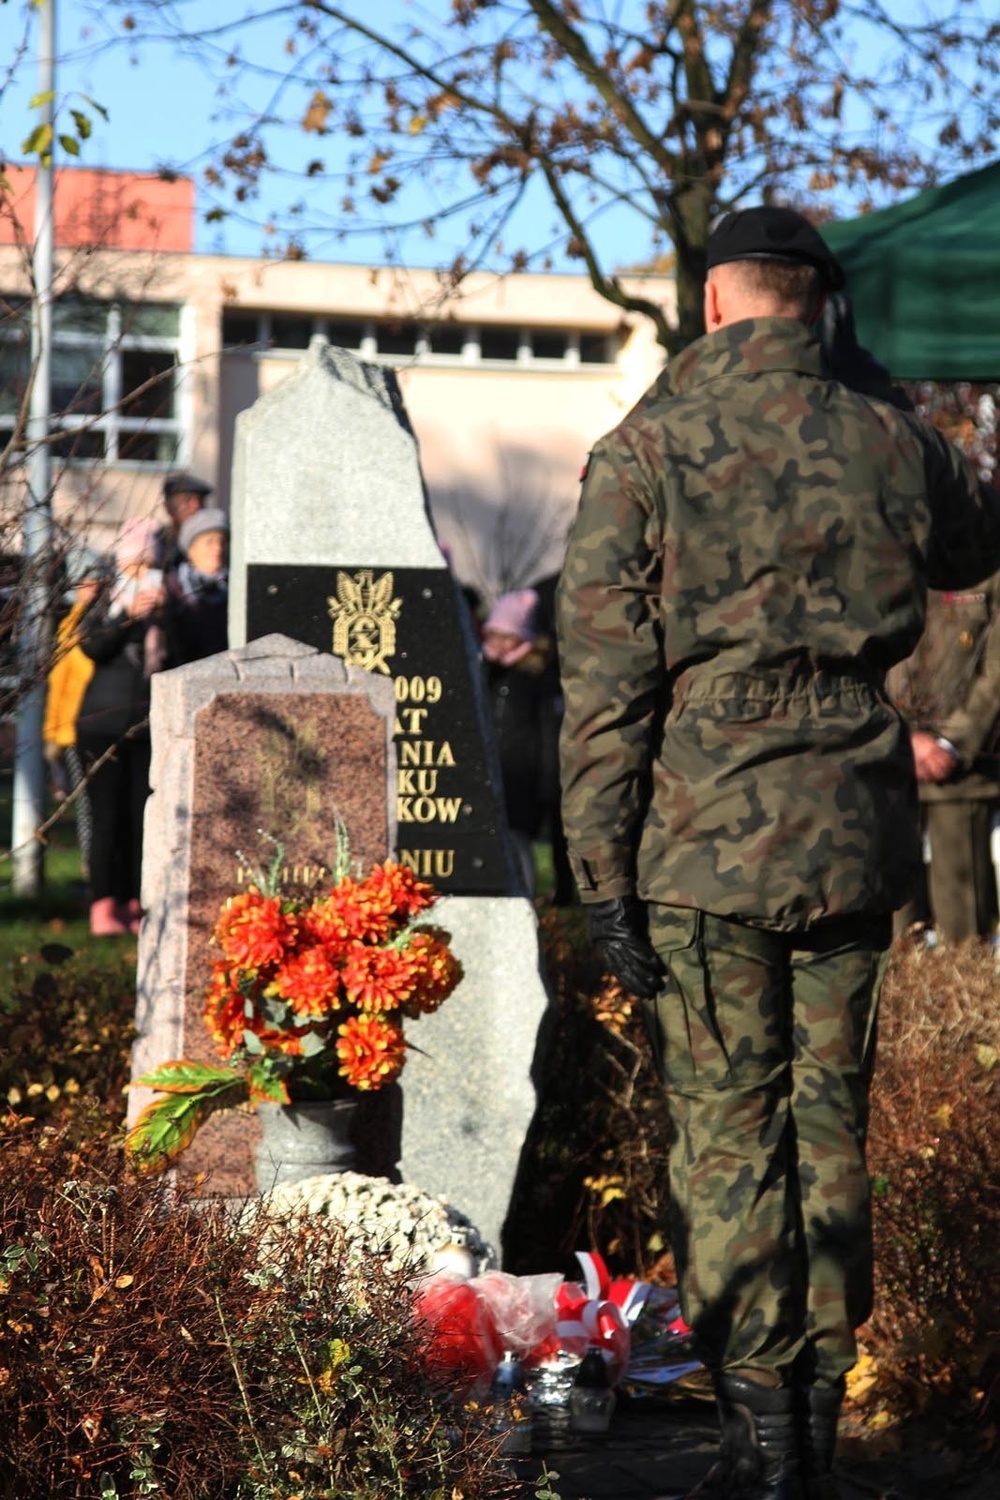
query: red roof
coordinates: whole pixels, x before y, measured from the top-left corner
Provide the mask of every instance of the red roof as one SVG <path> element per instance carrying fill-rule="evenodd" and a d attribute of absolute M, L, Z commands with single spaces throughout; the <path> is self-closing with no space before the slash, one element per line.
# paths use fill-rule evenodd
<path fill-rule="evenodd" d="M 73 167 L 56 167 L 54 189 L 56 245 L 69 248 L 105 248 L 191 252 L 194 246 L 195 190 L 193 180 L 182 176 L 169 181 L 156 175 Z M 35 167 L 6 166 L 5 173 L 11 194 L 0 210 L 0 244 L 31 243 L 34 237 Z"/>

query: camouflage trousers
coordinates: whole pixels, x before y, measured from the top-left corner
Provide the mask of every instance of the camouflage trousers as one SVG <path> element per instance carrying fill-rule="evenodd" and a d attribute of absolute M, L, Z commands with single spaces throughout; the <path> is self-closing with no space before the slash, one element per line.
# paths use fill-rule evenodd
<path fill-rule="evenodd" d="M 834 918 L 811 929 L 789 933 L 757 928 L 699 911 L 654 904 L 649 907 L 650 937 L 669 974 L 662 993 L 646 1007 L 651 1036 L 674 1125 L 670 1155 L 671 1233 L 684 1316 L 695 1331 L 700 1355 L 711 1370 L 750 1370 L 823 1383 L 836 1381 L 856 1362 L 855 1330 L 870 1314 L 872 1295 L 870 1192 L 864 1153 L 877 1004 L 891 932 L 891 918 Z"/>

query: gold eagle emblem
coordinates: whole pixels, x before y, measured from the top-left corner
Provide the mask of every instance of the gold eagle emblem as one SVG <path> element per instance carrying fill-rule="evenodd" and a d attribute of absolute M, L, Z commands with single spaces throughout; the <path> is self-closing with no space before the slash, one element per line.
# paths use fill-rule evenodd
<path fill-rule="evenodd" d="M 350 665 L 391 676 L 387 660 L 396 653 L 396 624 L 403 600 L 393 597 L 394 576 L 388 571 L 376 580 L 372 569 L 363 569 L 352 575 L 338 570 L 336 596 L 328 598 L 328 612 L 334 623 L 332 651 Z"/>

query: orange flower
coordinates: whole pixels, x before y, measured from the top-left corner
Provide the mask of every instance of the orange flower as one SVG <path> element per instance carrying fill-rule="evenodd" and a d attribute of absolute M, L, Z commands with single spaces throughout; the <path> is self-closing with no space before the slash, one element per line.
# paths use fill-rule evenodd
<path fill-rule="evenodd" d="M 280 961 L 295 941 L 297 934 L 297 917 L 292 913 L 283 911 L 281 899 L 265 896 L 252 886 L 248 891 L 230 899 L 216 924 L 215 936 L 229 962 L 252 971 Z"/>
<path fill-rule="evenodd" d="M 341 1073 L 352 1087 L 362 1091 L 377 1090 L 397 1077 L 403 1068 L 405 1060 L 405 1045 L 401 1028 L 381 1017 L 363 1014 L 350 1018 L 338 1028 L 337 1054 Z"/>
<path fill-rule="evenodd" d="M 228 1059 L 242 1044 L 245 1031 L 251 1031 L 259 1038 L 266 1049 L 292 1056 L 302 1056 L 302 1038 L 310 1028 L 295 1028 L 279 1029 L 268 1026 L 255 1010 L 248 1016 L 246 1012 L 246 999 L 235 983 L 235 971 L 222 959 L 213 965 L 213 976 L 205 994 L 204 1020 L 221 1056 Z"/>
<path fill-rule="evenodd" d="M 392 860 L 387 860 L 380 864 L 375 865 L 362 887 L 373 899 L 377 897 L 398 920 L 405 922 L 431 906 L 437 898 L 433 887 L 427 883 L 419 880 L 412 870 Z"/>
<path fill-rule="evenodd" d="M 273 981 L 274 988 L 281 997 L 289 1002 L 297 1015 L 320 1018 L 331 1010 L 340 1008 L 340 972 L 329 956 L 326 947 L 317 945 L 305 948 L 287 958 L 278 968 Z"/>
<path fill-rule="evenodd" d="M 302 940 L 307 944 L 324 946 L 331 958 L 338 958 L 341 951 L 353 940 L 339 905 L 327 897 L 315 901 L 302 912 L 300 919 L 300 932 Z"/>
<path fill-rule="evenodd" d="M 462 976 L 462 967 L 443 941 L 429 932 L 420 931 L 414 935 L 404 952 L 412 967 L 414 983 L 413 992 L 403 1005 L 404 1014 L 413 1017 L 434 1012 L 454 990 Z"/>
<path fill-rule="evenodd" d="M 398 1008 L 409 998 L 414 986 L 413 968 L 405 951 L 369 947 L 357 941 L 349 950 L 341 972 L 342 981 L 349 1000 L 361 1010 L 372 1011 L 384 1011 Z"/>
<path fill-rule="evenodd" d="M 315 903 L 310 912 L 310 924 L 328 943 L 349 940 L 376 943 L 383 941 L 390 934 L 393 911 L 388 893 L 346 877 L 324 899 Z"/>
<path fill-rule="evenodd" d="M 228 964 L 224 961 L 218 961 L 213 964 L 212 978 L 205 994 L 204 1021 L 221 1056 L 228 1059 L 236 1048 L 242 1044 L 242 1034 L 246 1026 L 244 998 L 236 986 Z"/>

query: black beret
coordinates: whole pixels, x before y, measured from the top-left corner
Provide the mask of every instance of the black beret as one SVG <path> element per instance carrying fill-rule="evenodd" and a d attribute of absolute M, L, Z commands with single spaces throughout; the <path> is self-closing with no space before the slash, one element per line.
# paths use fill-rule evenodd
<path fill-rule="evenodd" d="M 192 494 L 205 497 L 213 492 L 213 486 L 198 478 L 188 473 L 176 473 L 167 476 L 164 480 L 162 490 L 164 500 L 168 500 L 176 494 Z"/>
<path fill-rule="evenodd" d="M 761 206 L 726 214 L 715 226 L 709 238 L 707 249 L 707 264 L 709 269 L 717 265 L 744 260 L 767 260 L 811 265 L 818 271 L 827 290 L 840 291 L 846 282 L 843 268 L 820 234 L 802 215 L 791 209 L 782 207 Z"/>

